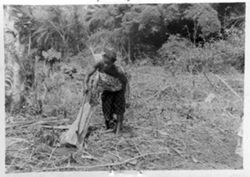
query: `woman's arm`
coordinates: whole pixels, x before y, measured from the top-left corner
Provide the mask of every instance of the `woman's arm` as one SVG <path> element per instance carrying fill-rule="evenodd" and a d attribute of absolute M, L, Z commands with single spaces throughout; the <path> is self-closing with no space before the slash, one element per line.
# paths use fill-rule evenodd
<path fill-rule="evenodd" d="M 126 104 L 126 108 L 130 107 L 130 95 L 131 97 L 130 93 L 131 89 L 130 87 L 129 80 L 126 85 L 125 96 Z"/>
<path fill-rule="evenodd" d="M 87 91 L 89 87 L 88 84 L 90 77 L 98 70 L 99 64 L 98 62 L 96 65 L 95 65 L 87 72 L 86 77 L 84 83 L 86 89 Z"/>

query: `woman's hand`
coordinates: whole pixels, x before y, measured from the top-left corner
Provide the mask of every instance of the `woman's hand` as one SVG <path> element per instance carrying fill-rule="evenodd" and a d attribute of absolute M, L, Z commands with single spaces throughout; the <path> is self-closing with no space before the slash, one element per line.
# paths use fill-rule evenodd
<path fill-rule="evenodd" d="M 84 85 L 84 89 L 83 94 L 87 94 L 88 93 L 90 89 L 88 83 L 85 83 Z"/>
<path fill-rule="evenodd" d="M 94 65 L 86 75 L 86 77 L 84 81 L 84 87 L 85 91 L 82 93 L 86 93 L 84 94 L 88 93 L 89 89 L 90 90 L 89 84 L 89 80 L 92 75 L 96 72 L 98 68 L 98 64 L 97 64 L 95 65 Z"/>
<path fill-rule="evenodd" d="M 127 108 L 131 107 L 130 106 L 130 103 L 126 103 L 125 106 Z"/>

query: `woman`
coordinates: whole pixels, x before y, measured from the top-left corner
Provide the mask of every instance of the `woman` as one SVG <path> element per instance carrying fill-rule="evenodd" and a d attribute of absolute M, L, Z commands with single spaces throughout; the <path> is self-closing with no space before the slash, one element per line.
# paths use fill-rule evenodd
<path fill-rule="evenodd" d="M 114 77 L 112 78 L 118 79 L 119 83 L 115 84 L 118 89 L 108 89 L 107 85 L 106 83 L 106 88 L 104 85 L 103 91 L 101 96 L 102 104 L 102 108 L 105 121 L 105 124 L 107 129 L 113 128 L 117 135 L 118 134 L 122 128 L 122 124 L 124 116 L 126 102 L 125 99 L 126 85 L 127 87 L 128 82 L 127 78 L 125 74 L 120 68 L 115 65 L 116 57 L 116 53 L 113 51 L 115 50 L 107 49 L 108 48 L 104 49 L 104 53 L 101 60 L 96 63 L 87 74 L 86 76 L 85 83 L 85 89 L 86 87 L 88 92 L 89 88 L 89 78 L 97 71 L 99 71 L 101 76 Z M 114 120 L 114 114 L 116 114 L 117 120 Z M 120 84 L 120 89 L 119 87 Z"/>

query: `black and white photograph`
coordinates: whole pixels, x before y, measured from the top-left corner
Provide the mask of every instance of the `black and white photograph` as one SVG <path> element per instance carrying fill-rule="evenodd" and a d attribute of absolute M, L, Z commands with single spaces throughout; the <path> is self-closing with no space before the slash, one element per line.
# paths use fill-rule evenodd
<path fill-rule="evenodd" d="M 4 82 L 4 109 L 3 113 L 4 131 L 4 174 L 70 172 L 100 172 L 113 173 L 125 171 L 141 172 L 146 171 L 215 170 L 244 170 L 243 123 L 246 117 L 244 113 L 245 58 L 246 20 L 246 2 L 210 2 L 202 3 L 188 2 L 136 3 L 125 1 L 121 3 L 63 4 L 48 4 L 38 5 L 17 3 L 13 4 L 2 4 L 3 18 L 3 48 L 4 64 L 3 68 Z"/>

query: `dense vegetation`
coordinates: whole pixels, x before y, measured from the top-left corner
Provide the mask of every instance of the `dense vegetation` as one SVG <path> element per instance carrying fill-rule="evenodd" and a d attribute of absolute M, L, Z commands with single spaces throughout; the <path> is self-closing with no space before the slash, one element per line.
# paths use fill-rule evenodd
<path fill-rule="evenodd" d="M 31 54 L 31 50 L 47 50 L 52 47 L 66 55 L 75 55 L 85 49 L 89 43 L 101 44 L 104 41 L 117 48 L 123 57 L 127 57 L 133 61 L 137 60 L 145 55 L 156 54 L 159 49 L 167 49 L 179 42 L 179 38 L 192 43 L 194 48 L 207 47 L 206 44 L 214 43 L 211 47 L 222 44 L 219 42 L 227 42 L 222 50 L 228 51 L 237 45 L 240 48 L 244 47 L 244 35 L 245 7 L 245 3 L 221 3 L 219 4 L 177 4 L 133 5 L 102 5 L 80 6 L 12 6 L 12 15 L 17 18 L 15 25 L 18 32 L 21 43 L 25 44 L 27 54 Z M 234 46 L 234 40 L 239 41 Z M 165 55 L 160 51 L 160 56 Z M 173 40 L 173 36 L 178 38 Z M 181 46 L 186 48 L 191 45 L 186 46 Z M 177 48 L 175 52 L 179 52 Z"/>

